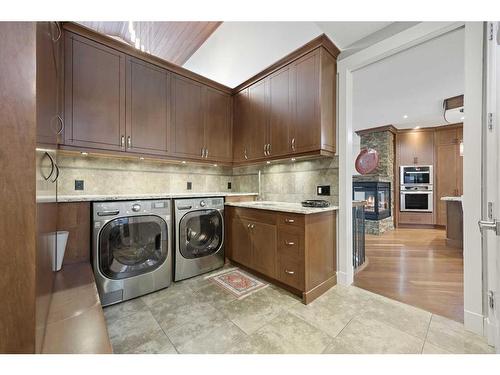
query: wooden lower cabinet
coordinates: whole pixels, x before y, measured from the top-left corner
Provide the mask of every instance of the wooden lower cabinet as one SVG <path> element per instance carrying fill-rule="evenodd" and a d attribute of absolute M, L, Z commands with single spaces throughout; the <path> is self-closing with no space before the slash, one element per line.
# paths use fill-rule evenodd
<path fill-rule="evenodd" d="M 335 211 L 307 215 L 293 214 L 256 209 L 227 206 L 225 212 L 227 225 L 226 230 L 226 243 L 227 255 L 230 260 L 256 272 L 260 275 L 277 282 L 282 286 L 301 296 L 305 304 L 309 303 L 331 287 L 336 284 L 336 235 L 335 231 L 336 215 Z"/>

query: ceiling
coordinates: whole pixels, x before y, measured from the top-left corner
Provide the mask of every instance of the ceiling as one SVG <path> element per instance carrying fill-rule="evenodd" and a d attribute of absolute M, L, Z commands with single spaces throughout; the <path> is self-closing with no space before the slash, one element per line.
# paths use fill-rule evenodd
<path fill-rule="evenodd" d="M 353 126 L 354 130 L 366 129 L 391 124 L 400 129 L 406 128 L 436 126 L 448 124 L 443 117 L 442 103 L 444 99 L 464 93 L 464 29 L 459 29 L 404 51 L 368 66 L 353 73 Z"/>
<path fill-rule="evenodd" d="M 342 50 L 366 36 L 384 28 L 391 24 L 388 22 L 224 22 L 189 59 L 184 65 L 184 67 L 230 87 L 235 87 L 289 53 L 305 44 L 317 36 L 324 33 Z"/>
<path fill-rule="evenodd" d="M 127 22 L 129 21 L 109 22 L 78 22 L 98 32 L 112 36 L 133 45 L 137 43 L 137 47 L 163 59 L 178 65 L 183 65 L 189 58 L 221 24 L 221 22 Z"/>

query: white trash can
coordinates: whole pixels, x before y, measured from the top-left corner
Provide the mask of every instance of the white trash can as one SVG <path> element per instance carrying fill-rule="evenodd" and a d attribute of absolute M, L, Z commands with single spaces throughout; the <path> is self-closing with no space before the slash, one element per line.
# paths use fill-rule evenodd
<path fill-rule="evenodd" d="M 52 260 L 52 270 L 57 271 L 61 270 L 62 266 L 68 238 L 70 232 L 66 231 L 56 231 L 56 240 L 57 244 L 54 248 Z"/>

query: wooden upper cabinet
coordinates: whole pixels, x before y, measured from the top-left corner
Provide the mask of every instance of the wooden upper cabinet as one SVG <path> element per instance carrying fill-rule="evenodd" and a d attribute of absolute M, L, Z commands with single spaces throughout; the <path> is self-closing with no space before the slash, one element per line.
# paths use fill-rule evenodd
<path fill-rule="evenodd" d="M 292 142 L 293 142 L 293 151 L 300 153 L 320 149 L 321 139 L 320 106 L 319 96 L 320 92 L 319 55 L 319 50 L 316 50 L 311 53 L 298 60 L 294 63 L 294 67 L 296 79 L 295 84 L 295 107 Z"/>
<path fill-rule="evenodd" d="M 249 104 L 248 125 L 249 127 L 247 135 L 249 138 L 247 142 L 247 155 L 249 160 L 261 159 L 265 157 L 264 148 L 267 143 L 268 135 L 269 114 L 268 97 L 268 80 L 265 79 L 249 87 L 248 96 Z"/>
<path fill-rule="evenodd" d="M 204 132 L 202 107 L 203 109 L 202 96 L 203 86 L 198 82 L 173 74 L 171 82 L 171 113 L 172 151 L 173 155 L 183 157 L 183 156 L 196 159 L 201 159 L 204 146 Z"/>
<path fill-rule="evenodd" d="M 127 151 L 160 155 L 167 155 L 170 140 L 168 114 L 169 102 L 168 97 L 169 73 L 165 70 L 137 59 L 128 57 L 126 69 L 127 74 L 126 83 L 126 147 Z"/>
<path fill-rule="evenodd" d="M 234 148 L 235 162 L 254 161 L 305 154 L 310 155 L 314 154 L 333 155 L 336 149 L 336 58 L 323 47 L 318 47 L 292 60 L 284 62 L 266 75 L 255 78 L 255 82 L 243 87 L 235 96 Z M 247 159 L 238 157 L 244 144 L 247 151 Z M 243 99 L 248 89 L 248 107 Z M 243 136 L 247 137 L 249 141 L 238 139 Z M 241 127 L 249 127 L 242 131 Z"/>
<path fill-rule="evenodd" d="M 233 160 L 236 162 L 242 162 L 248 160 L 248 146 L 250 126 L 249 121 L 249 108 L 248 89 L 244 89 L 233 97 L 234 104 L 233 119 Z"/>
<path fill-rule="evenodd" d="M 227 94 L 221 92 L 217 90 L 206 87 L 204 90 L 204 132 L 205 146 L 207 154 L 207 159 L 215 161 L 232 161 L 232 144 L 231 97 Z"/>
<path fill-rule="evenodd" d="M 293 107 L 293 84 L 292 75 L 293 67 L 287 66 L 269 77 L 269 134 L 270 154 L 273 156 L 285 155 L 291 152 L 291 126 L 293 115 L 292 109 Z"/>
<path fill-rule="evenodd" d="M 37 22 L 36 40 L 37 46 L 37 80 L 36 84 L 37 94 L 37 144 L 49 144 L 53 145 L 57 143 L 59 134 L 63 131 L 63 122 L 61 114 L 59 101 L 61 97 L 60 85 L 62 77 L 61 66 L 61 51 L 62 42 L 60 32 L 55 22 Z"/>
<path fill-rule="evenodd" d="M 434 165 L 434 131 L 412 131 L 410 132 L 404 132 L 397 134 L 397 139 L 399 158 L 399 165 Z"/>
<path fill-rule="evenodd" d="M 65 40 L 65 143 L 70 145 L 94 148 L 102 148 L 110 150 L 122 150 L 122 139 L 125 135 L 125 55 L 115 50 L 72 33 L 66 33 Z"/>

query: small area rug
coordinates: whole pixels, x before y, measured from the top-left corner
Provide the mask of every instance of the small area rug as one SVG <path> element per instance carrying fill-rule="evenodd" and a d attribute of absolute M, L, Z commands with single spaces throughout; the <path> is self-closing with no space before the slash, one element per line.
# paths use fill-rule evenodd
<path fill-rule="evenodd" d="M 244 272 L 237 268 L 234 268 L 211 276 L 208 279 L 234 296 L 238 299 L 242 299 L 258 291 L 270 285 L 261 281 Z"/>

